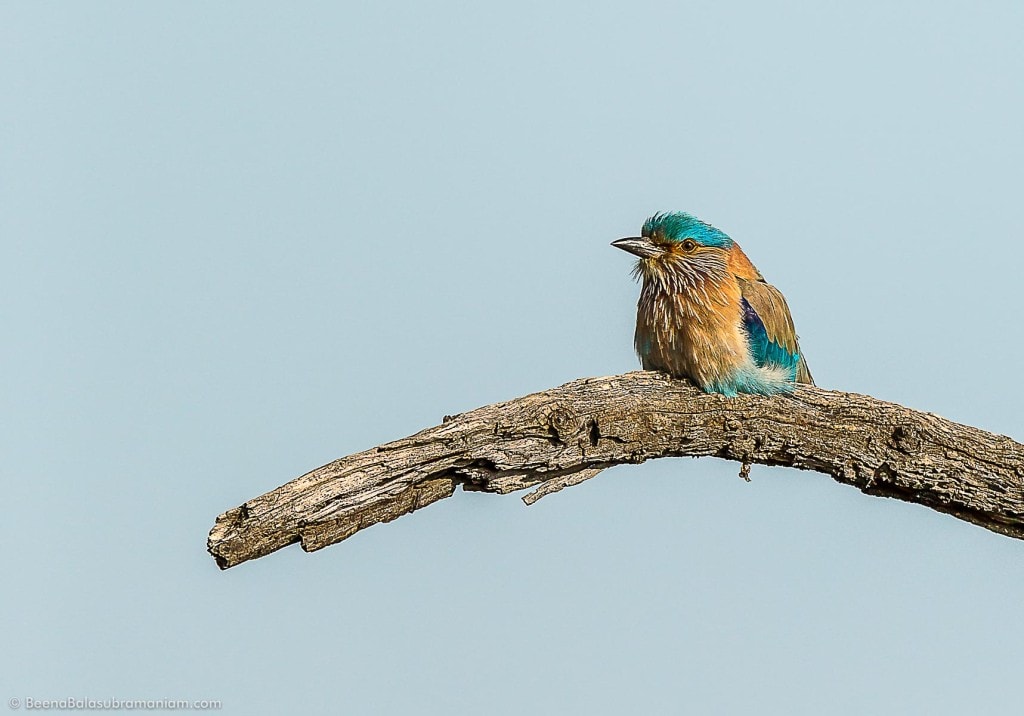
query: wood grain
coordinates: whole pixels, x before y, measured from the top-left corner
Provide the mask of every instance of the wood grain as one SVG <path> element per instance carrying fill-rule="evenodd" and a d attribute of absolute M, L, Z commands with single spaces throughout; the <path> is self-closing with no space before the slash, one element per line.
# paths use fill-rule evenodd
<path fill-rule="evenodd" d="M 334 544 L 373 524 L 387 522 L 453 494 L 456 488 L 503 494 L 535 486 L 535 491 L 522 498 L 529 504 L 543 496 L 593 477 L 607 467 L 657 458 L 715 456 L 749 464 L 782 465 L 823 473 L 869 494 L 918 503 L 1011 537 L 1024 538 L 1024 446 L 1014 440 L 866 396 L 800 385 L 792 395 L 723 397 L 704 393 L 687 382 L 646 370 L 615 376 L 579 379 L 552 389 L 445 418 L 440 426 L 331 462 L 219 516 L 209 535 L 208 549 L 223 570 L 299 541 L 308 552 Z"/>

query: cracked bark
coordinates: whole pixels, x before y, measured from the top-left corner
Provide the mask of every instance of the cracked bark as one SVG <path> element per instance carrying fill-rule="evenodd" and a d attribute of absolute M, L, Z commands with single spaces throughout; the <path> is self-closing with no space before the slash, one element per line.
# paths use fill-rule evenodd
<path fill-rule="evenodd" d="M 610 466 L 676 456 L 715 456 L 741 462 L 741 477 L 752 464 L 781 465 L 820 472 L 869 494 L 917 503 L 1008 536 L 1024 539 L 1024 446 L 1008 438 L 866 396 L 801 386 L 791 395 L 725 397 L 702 393 L 688 382 L 652 372 L 634 372 L 623 375 L 577 380 L 556 388 L 444 418 L 442 424 L 405 438 L 333 461 L 219 516 L 209 535 L 208 548 L 222 570 L 297 542 L 308 552 L 334 544 L 371 525 L 389 521 L 453 494 L 456 488 L 505 494 L 534 486 L 523 499 L 529 505 L 544 496 L 590 478 Z"/>

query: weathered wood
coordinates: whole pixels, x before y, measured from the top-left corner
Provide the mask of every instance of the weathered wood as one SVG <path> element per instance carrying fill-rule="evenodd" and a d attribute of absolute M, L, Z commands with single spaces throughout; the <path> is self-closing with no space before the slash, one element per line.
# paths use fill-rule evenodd
<path fill-rule="evenodd" d="M 553 389 L 444 418 L 443 423 L 412 436 L 336 460 L 219 516 L 209 536 L 208 549 L 222 569 L 259 557 L 298 541 L 307 552 L 333 544 L 368 526 L 389 521 L 451 495 L 459 484 L 466 490 L 505 493 L 540 485 L 523 499 L 529 504 L 549 493 L 580 482 L 613 465 L 671 456 L 717 456 L 749 464 L 782 465 L 821 472 L 870 494 L 918 503 L 1011 537 L 1024 539 L 1024 446 L 1011 439 L 866 396 L 801 386 L 792 395 L 723 397 L 703 393 L 689 383 L 652 372 L 632 372 L 624 375 L 577 380 Z"/>

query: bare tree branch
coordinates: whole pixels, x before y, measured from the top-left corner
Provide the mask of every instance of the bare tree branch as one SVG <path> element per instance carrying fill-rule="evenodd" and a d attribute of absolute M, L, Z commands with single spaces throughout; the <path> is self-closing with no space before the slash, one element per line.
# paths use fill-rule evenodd
<path fill-rule="evenodd" d="M 307 552 L 323 548 L 375 523 L 386 522 L 453 494 L 456 487 L 502 494 L 540 485 L 523 499 L 529 504 L 545 495 L 582 482 L 610 466 L 672 456 L 717 456 L 749 464 L 782 465 L 820 472 L 868 493 L 918 503 L 1011 537 L 1024 538 L 1024 446 L 1011 439 L 866 396 L 801 386 L 792 395 L 723 397 L 703 393 L 689 383 L 652 372 L 633 372 L 624 375 L 577 380 L 553 389 L 444 418 L 443 423 L 412 436 L 336 460 L 219 516 L 209 536 L 208 549 L 222 569 L 259 557 L 298 541 Z"/>

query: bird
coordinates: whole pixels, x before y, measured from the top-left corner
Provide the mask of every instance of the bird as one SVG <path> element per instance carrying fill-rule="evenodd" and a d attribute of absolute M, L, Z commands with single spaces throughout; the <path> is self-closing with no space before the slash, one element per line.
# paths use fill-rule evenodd
<path fill-rule="evenodd" d="M 768 283 L 736 242 L 717 228 L 685 212 L 656 213 L 644 222 L 640 236 L 619 239 L 610 244 L 638 257 L 633 276 L 641 281 L 634 342 L 643 370 L 657 370 L 678 378 L 687 378 L 706 392 L 735 397 L 741 393 L 768 395 L 791 392 L 798 383 L 815 384 L 800 348 L 788 305 L 780 291 Z"/>

